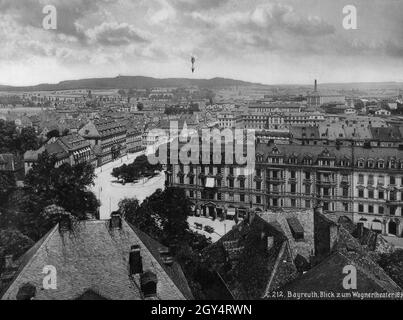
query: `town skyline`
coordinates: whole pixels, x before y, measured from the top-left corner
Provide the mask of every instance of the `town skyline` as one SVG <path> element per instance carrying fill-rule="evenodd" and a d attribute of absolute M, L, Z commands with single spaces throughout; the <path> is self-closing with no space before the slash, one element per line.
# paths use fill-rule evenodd
<path fill-rule="evenodd" d="M 313 86 L 312 79 L 307 79 L 307 82 L 283 83 L 267 83 L 250 81 L 240 78 L 233 78 L 218 76 L 220 75 L 209 77 L 188 77 L 190 76 L 176 77 L 175 75 L 164 77 L 155 77 L 142 74 L 119 74 L 109 77 L 104 76 L 83 78 L 78 77 L 76 78 L 66 78 L 56 82 L 47 81 L 38 83 L 34 83 L 30 85 L 12 85 L 8 83 L 0 83 L 0 92 L 4 90 L 2 87 L 19 88 L 27 88 L 45 85 L 57 85 L 66 82 L 70 82 L 86 80 L 93 80 L 106 79 L 111 80 L 119 78 L 147 78 L 155 80 L 186 80 L 193 81 L 203 80 L 207 81 L 216 79 L 233 81 L 244 82 L 244 85 L 271 86 Z M 377 84 L 403 84 L 403 79 L 399 80 L 371 81 L 342 82 L 344 81 L 334 82 L 324 82 L 320 81 L 320 85 L 344 85 Z M 118 87 L 114 88 L 118 90 Z"/>

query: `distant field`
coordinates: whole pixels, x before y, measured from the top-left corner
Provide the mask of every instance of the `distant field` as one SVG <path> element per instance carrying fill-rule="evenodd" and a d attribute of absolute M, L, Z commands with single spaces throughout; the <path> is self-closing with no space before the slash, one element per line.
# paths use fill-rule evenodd
<path fill-rule="evenodd" d="M 15 113 L 29 113 L 33 114 L 41 112 L 43 110 L 40 108 L 35 108 L 37 107 L 31 108 L 26 107 L 22 107 L 20 108 L 0 108 L 0 113 L 10 113 L 8 112 Z"/>

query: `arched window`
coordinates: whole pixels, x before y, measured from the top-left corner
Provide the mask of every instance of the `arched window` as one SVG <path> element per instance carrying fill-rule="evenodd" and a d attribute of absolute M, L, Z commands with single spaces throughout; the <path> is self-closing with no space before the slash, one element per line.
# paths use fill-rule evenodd
<path fill-rule="evenodd" d="M 388 224 L 388 233 L 390 234 L 397 235 L 397 223 L 395 221 L 391 220 Z"/>

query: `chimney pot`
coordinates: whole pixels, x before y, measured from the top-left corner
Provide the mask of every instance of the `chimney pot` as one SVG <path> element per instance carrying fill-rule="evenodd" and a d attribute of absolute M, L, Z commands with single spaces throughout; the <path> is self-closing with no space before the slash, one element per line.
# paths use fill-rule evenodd
<path fill-rule="evenodd" d="M 140 246 L 136 245 L 132 245 L 130 253 L 129 255 L 129 259 L 130 275 L 141 274 L 143 273 L 143 267 L 141 254 L 140 250 Z"/>
<path fill-rule="evenodd" d="M 119 228 L 120 230 L 122 227 L 122 219 L 119 213 L 117 212 L 113 212 L 111 215 L 110 224 L 110 228 L 113 229 Z"/>
<path fill-rule="evenodd" d="M 361 238 L 363 236 L 364 232 L 364 224 L 363 222 L 359 222 L 357 225 L 357 229 L 358 237 Z"/>
<path fill-rule="evenodd" d="M 140 277 L 141 290 L 145 298 L 154 297 L 157 293 L 157 289 L 158 279 L 156 274 L 150 271 L 146 271 L 143 275 L 142 273 Z"/>
<path fill-rule="evenodd" d="M 18 300 L 33 300 L 36 294 L 36 287 L 30 283 L 26 283 L 20 287 L 17 293 L 16 298 Z"/>

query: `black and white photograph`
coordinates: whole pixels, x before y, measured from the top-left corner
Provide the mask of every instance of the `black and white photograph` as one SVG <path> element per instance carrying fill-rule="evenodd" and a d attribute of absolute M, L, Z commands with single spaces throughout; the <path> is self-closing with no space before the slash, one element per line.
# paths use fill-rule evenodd
<path fill-rule="evenodd" d="M 395 301 L 403 299 L 403 0 L 0 0 L 0 301 L 0 307 L 9 300 L 130 300 L 145 306 L 144 317 L 230 316 L 257 317 L 257 300 L 262 309 L 280 301 Z"/>

